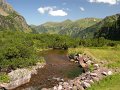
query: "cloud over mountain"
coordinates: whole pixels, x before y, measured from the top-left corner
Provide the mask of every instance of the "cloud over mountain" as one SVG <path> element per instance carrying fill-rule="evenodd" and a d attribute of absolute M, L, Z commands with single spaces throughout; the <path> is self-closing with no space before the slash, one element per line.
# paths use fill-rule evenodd
<path fill-rule="evenodd" d="M 56 9 L 56 6 L 51 6 L 53 7 L 42 7 L 38 8 L 38 11 L 42 14 L 47 13 L 52 16 L 67 16 L 68 15 L 67 12 L 63 11 L 65 10 L 60 9 Z"/>

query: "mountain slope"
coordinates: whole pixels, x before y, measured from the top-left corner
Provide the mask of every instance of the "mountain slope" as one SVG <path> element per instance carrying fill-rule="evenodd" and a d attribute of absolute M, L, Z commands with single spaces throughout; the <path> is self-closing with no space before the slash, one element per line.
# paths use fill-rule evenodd
<path fill-rule="evenodd" d="M 59 22 L 48 22 L 44 24 L 34 27 L 33 28 L 39 33 L 47 33 L 54 34 L 52 33 L 62 34 L 69 35 L 75 37 L 78 32 L 87 28 L 88 27 L 89 27 L 99 22 L 101 19 L 95 18 L 86 18 L 82 19 L 75 21 L 74 22 L 68 19 L 62 22 L 57 23 Z"/>
<path fill-rule="evenodd" d="M 67 25 L 67 27 L 62 29 L 59 33 L 62 34 L 71 35 L 69 36 L 76 37 L 78 34 L 78 32 L 83 31 L 85 31 L 83 30 L 99 22 L 101 19 L 95 18 L 83 18 L 85 19 L 81 19 L 76 21 L 71 24 L 70 23 L 68 27 Z"/>
<path fill-rule="evenodd" d="M 102 22 L 103 23 L 104 23 L 101 28 L 100 28 L 98 32 L 95 33 L 95 37 L 103 37 L 107 39 L 116 40 L 120 40 L 120 14 L 115 14 L 117 15 L 113 15 L 105 18 Z"/>
<path fill-rule="evenodd" d="M 99 37 L 103 37 L 107 39 L 118 40 L 120 40 L 120 14 L 115 14 L 117 15 L 108 16 L 101 21 L 92 26 L 85 29 L 86 30 L 81 31 L 78 33 L 78 37 L 87 38 L 91 38 L 96 37 L 94 38 Z"/>
<path fill-rule="evenodd" d="M 24 18 L 20 15 L 13 9 L 11 5 L 10 5 L 4 0 L 0 0 L 0 31 L 7 30 L 17 31 L 28 32 L 26 33 L 31 32 L 31 29 L 27 24 Z"/>

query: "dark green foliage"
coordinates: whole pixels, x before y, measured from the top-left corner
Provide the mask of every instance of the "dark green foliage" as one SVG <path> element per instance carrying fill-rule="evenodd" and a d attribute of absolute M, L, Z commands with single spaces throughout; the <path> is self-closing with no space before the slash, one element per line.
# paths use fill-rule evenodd
<path fill-rule="evenodd" d="M 110 16 L 105 18 L 102 22 L 103 23 L 101 27 L 102 28 L 99 28 L 97 32 L 95 34 L 95 38 L 98 37 L 96 38 L 101 37 L 103 37 L 107 39 L 114 40 L 120 40 L 120 14 L 115 14 L 117 15 Z"/>
<path fill-rule="evenodd" d="M 18 32 L 12 32 L 6 31 L 4 32 L 0 32 L 0 50 L 1 48 L 0 53 L 0 68 L 13 69 L 24 67 L 32 65 L 35 65 L 37 61 L 37 59 L 34 48 L 33 47 L 33 41 L 29 39 L 31 38 L 27 37 L 27 34 L 22 33 Z"/>
<path fill-rule="evenodd" d="M 36 34 L 32 35 L 32 37 L 34 40 L 35 47 L 44 48 L 51 48 L 56 49 L 57 48 L 62 49 L 66 49 L 70 47 L 77 47 L 78 46 L 77 39 L 75 39 L 65 35 L 60 35 L 62 36 L 55 34 Z"/>
<path fill-rule="evenodd" d="M 49 34 L 29 34 L 20 32 L 2 31 L 0 33 L 0 66 L 1 69 L 5 69 L 4 68 L 9 71 L 9 70 L 19 68 L 25 67 L 29 66 L 34 65 L 40 60 L 37 56 L 36 51 L 39 49 L 45 49 L 49 48 L 58 49 L 63 49 L 74 48 L 79 46 L 90 47 L 94 47 L 111 46 L 116 46 L 118 42 L 114 42 L 109 40 L 103 39 L 105 38 L 89 39 L 85 39 L 73 38 L 65 35 Z"/>
<path fill-rule="evenodd" d="M 108 46 L 112 46 L 112 47 L 117 45 L 119 43 L 114 41 L 104 39 L 102 36 L 101 38 L 91 39 L 81 39 L 79 42 L 80 47 L 81 46 L 88 47 L 97 47 Z"/>
<path fill-rule="evenodd" d="M 76 46 L 80 43 L 77 43 L 77 40 L 72 38 L 68 36 L 64 36 L 60 35 L 62 36 L 57 35 L 53 34 L 55 35 L 45 34 L 30 34 L 19 32 L 3 31 L 1 31 L 0 34 L 0 68 L 2 69 L 6 68 L 6 70 L 9 70 L 19 68 L 25 67 L 33 65 L 35 65 L 38 60 L 41 60 L 35 55 L 37 55 L 36 52 L 37 49 L 50 48 L 56 49 L 57 48 L 62 49 L 66 49 L 70 47 L 78 47 Z"/>
<path fill-rule="evenodd" d="M 120 14 L 115 14 L 117 15 L 108 16 L 99 22 L 89 27 L 88 27 L 85 29 L 81 31 L 80 30 L 76 36 L 78 37 L 85 38 L 95 38 L 104 37 L 105 39 L 116 40 L 120 40 Z"/>

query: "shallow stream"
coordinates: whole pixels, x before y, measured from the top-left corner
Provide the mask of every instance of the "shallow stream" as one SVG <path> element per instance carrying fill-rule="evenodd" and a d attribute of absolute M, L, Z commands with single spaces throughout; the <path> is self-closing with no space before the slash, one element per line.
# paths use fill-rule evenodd
<path fill-rule="evenodd" d="M 30 81 L 30 82 L 15 89 L 13 90 L 40 90 L 42 88 L 49 88 L 54 86 L 59 83 L 59 82 L 64 80 L 65 81 L 70 80 L 68 79 L 72 79 L 76 77 L 82 73 L 82 70 L 77 63 L 71 62 L 69 60 L 67 56 L 67 51 L 65 50 L 49 50 L 47 51 L 43 51 L 39 53 L 39 55 L 44 57 L 46 61 L 47 65 L 43 68 L 42 69 L 38 69 L 38 74 L 36 75 L 32 75 L 32 77 Z"/>

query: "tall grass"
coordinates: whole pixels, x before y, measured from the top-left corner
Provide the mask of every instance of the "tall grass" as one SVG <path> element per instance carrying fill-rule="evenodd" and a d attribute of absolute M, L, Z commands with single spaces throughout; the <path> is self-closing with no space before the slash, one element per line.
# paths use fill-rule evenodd
<path fill-rule="evenodd" d="M 89 55 L 96 60 L 96 62 L 104 61 L 108 63 L 104 64 L 110 68 L 113 68 L 120 67 L 120 48 L 118 47 L 100 47 L 102 48 L 93 47 L 87 48 L 89 47 L 85 48 L 81 47 L 83 48 L 70 48 L 68 51 L 68 53 L 69 55 L 79 53 L 87 53 L 85 54 Z"/>
<path fill-rule="evenodd" d="M 114 74 L 116 75 L 109 76 L 100 81 L 95 83 L 96 84 L 91 85 L 93 86 L 87 89 L 88 90 L 120 90 L 120 74 Z"/>

